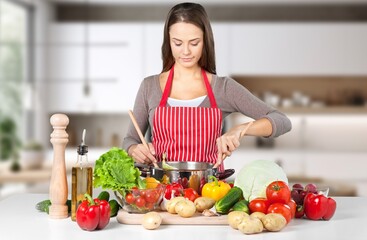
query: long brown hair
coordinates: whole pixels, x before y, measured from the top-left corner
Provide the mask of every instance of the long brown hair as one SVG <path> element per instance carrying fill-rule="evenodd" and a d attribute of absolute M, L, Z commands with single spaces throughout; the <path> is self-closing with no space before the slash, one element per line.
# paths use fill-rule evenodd
<path fill-rule="evenodd" d="M 215 53 L 214 43 L 214 39 L 212 30 L 208 16 L 204 8 L 200 4 L 194 3 L 181 3 L 176 5 L 172 8 L 168 14 L 165 24 L 164 29 L 164 37 L 162 47 L 162 52 L 163 68 L 162 72 L 168 71 L 174 65 L 175 61 L 173 57 L 170 44 L 170 40 L 169 31 L 171 26 L 176 23 L 181 22 L 190 23 L 195 25 L 200 28 L 203 32 L 204 44 L 203 48 L 202 55 L 198 63 L 200 67 L 213 74 L 216 74 Z"/>

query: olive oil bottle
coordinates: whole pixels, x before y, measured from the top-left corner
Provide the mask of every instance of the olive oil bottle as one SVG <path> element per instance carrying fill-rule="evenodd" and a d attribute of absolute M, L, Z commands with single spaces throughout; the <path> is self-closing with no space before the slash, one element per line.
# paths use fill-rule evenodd
<path fill-rule="evenodd" d="M 74 222 L 76 219 L 76 212 L 79 205 L 84 199 L 84 194 L 87 193 L 92 197 L 93 185 L 93 169 L 88 162 L 88 158 L 87 155 L 88 151 L 88 147 L 85 143 L 85 136 L 86 130 L 84 129 L 81 143 L 78 147 L 77 152 L 78 153 L 76 165 L 72 167 L 72 177 L 71 196 L 72 194 L 71 201 L 71 218 Z"/>

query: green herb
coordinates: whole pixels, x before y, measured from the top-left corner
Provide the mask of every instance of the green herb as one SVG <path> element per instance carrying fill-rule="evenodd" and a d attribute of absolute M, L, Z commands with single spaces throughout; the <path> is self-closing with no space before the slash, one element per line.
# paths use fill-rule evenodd
<path fill-rule="evenodd" d="M 140 173 L 139 169 L 135 167 L 133 159 L 129 156 L 125 150 L 114 147 L 107 152 L 100 156 L 100 158 L 96 161 L 94 171 L 94 187 L 101 187 L 104 189 L 108 189 L 120 192 L 124 197 L 126 191 L 132 189 L 133 187 L 137 187 L 141 189 L 145 188 L 145 184 L 140 177 Z"/>

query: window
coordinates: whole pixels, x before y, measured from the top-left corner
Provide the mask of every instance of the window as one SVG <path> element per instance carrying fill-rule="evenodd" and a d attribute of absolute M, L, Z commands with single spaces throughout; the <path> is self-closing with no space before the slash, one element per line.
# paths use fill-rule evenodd
<path fill-rule="evenodd" d="M 29 39 L 28 33 L 29 15 L 29 11 L 27 7 L 13 1 L 4 0 L 0 0 L 0 142 L 0 148 L 1 154 L 0 159 L 4 159 L 9 158 L 14 144 L 20 141 L 16 139 L 24 139 L 26 130 L 25 121 L 26 111 L 24 98 L 26 90 L 25 86 L 29 85 L 30 79 L 28 67 Z"/>

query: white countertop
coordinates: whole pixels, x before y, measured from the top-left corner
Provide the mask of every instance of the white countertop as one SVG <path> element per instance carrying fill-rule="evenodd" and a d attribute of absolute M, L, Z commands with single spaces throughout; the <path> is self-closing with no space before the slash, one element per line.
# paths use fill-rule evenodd
<path fill-rule="evenodd" d="M 180 239 L 208 239 L 213 240 L 218 239 L 222 240 L 229 239 L 283 239 L 281 240 L 294 239 L 338 239 L 342 240 L 349 239 L 366 239 L 367 235 L 367 198 L 363 197 L 335 197 L 338 205 L 336 213 L 330 221 L 314 221 L 303 219 L 298 219 L 292 220 L 290 224 L 280 232 L 273 233 L 265 232 L 255 235 L 248 235 L 244 236 L 240 231 L 235 230 L 228 226 L 190 225 L 161 225 L 159 229 L 155 230 L 145 230 L 141 225 L 125 225 L 117 223 L 116 218 L 112 218 L 108 226 L 103 230 L 91 232 L 81 230 L 78 225 L 69 218 L 58 220 L 50 219 L 46 213 L 38 212 L 35 208 L 36 203 L 40 201 L 48 198 L 48 194 L 18 194 L 0 201 L 0 238 L 9 240 L 16 239 L 58 239 L 62 240 L 69 239 L 86 239 L 90 240 L 95 239 L 165 239 L 172 239 L 172 237 Z"/>

